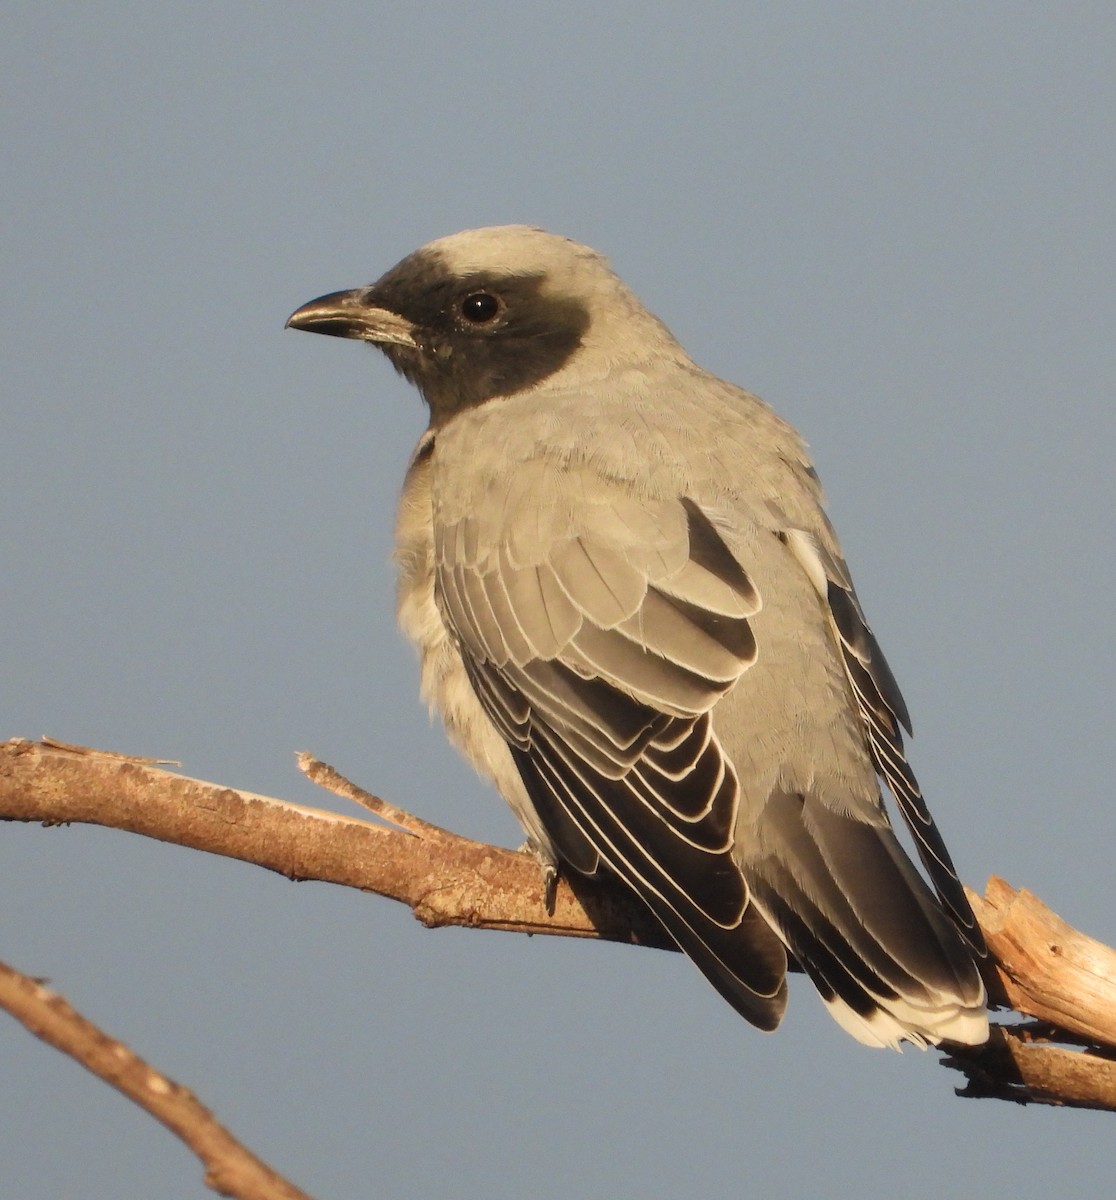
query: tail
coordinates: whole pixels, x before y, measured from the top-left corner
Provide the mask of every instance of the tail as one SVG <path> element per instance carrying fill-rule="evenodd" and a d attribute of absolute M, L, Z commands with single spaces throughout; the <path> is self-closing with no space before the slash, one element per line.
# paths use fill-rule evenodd
<path fill-rule="evenodd" d="M 920 1047 L 945 1041 L 976 1045 L 988 1040 L 986 995 L 972 948 L 904 853 L 889 825 L 871 823 L 827 806 L 818 797 L 778 793 L 770 796 L 743 867 L 754 902 L 814 983 L 838 1024 L 864 1045 L 898 1048 L 904 1039 Z"/>

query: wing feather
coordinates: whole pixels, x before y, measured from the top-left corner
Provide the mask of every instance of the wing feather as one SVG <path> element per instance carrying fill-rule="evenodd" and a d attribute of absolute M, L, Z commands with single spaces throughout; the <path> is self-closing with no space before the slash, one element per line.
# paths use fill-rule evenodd
<path fill-rule="evenodd" d="M 756 645 L 748 619 L 760 609 L 759 594 L 704 512 L 689 500 L 640 505 L 625 497 L 591 529 L 573 528 L 529 556 L 522 536 L 513 557 L 502 543 L 486 547 L 469 517 L 436 535 L 436 598 L 480 702 L 509 747 L 539 817 L 567 862 L 591 874 L 602 862 L 642 897 L 682 947 L 738 1010 L 765 1029 L 775 1026 L 785 1005 L 785 951 L 775 934 L 749 904 L 749 890 L 732 851 L 740 785 L 712 729 L 709 710 L 756 659 Z M 637 529 L 643 541 L 622 542 Z"/>
<path fill-rule="evenodd" d="M 627 561 L 621 553 L 579 538 L 572 538 L 556 547 L 549 557 L 549 563 L 559 583 L 589 621 L 601 629 L 609 630 L 638 611 L 646 592 L 647 582 L 645 575 Z"/>
<path fill-rule="evenodd" d="M 814 537 L 800 530 L 788 530 L 783 538 L 808 573 L 826 606 L 875 767 L 889 788 L 913 837 L 919 857 L 941 901 L 973 951 L 982 957 L 986 954 L 984 943 L 956 870 L 926 803 L 906 756 L 901 726 L 911 733 L 909 713 L 894 676 L 859 604 L 847 566 L 841 558 L 819 546 Z"/>

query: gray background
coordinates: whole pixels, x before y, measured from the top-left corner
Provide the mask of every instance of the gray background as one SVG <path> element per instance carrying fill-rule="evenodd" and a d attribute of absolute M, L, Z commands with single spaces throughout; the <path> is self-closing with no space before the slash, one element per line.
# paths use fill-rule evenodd
<path fill-rule="evenodd" d="M 1034 890 L 1076 925 L 1114 943 L 1112 754 L 1113 522 L 1116 6 L 1105 3 L 582 4 L 8 3 L 1 17 L 3 409 L 0 550 L 4 644 L 0 736 L 47 734 L 118 751 L 180 759 L 189 774 L 313 804 L 328 803 L 295 773 L 292 751 L 308 747 L 393 801 L 469 835 L 515 846 L 521 835 L 499 800 L 452 754 L 417 702 L 413 657 L 394 629 L 389 548 L 394 497 L 424 414 L 416 397 L 370 349 L 282 331 L 288 312 L 317 293 L 366 282 L 427 239 L 473 225 L 528 220 L 595 244 L 704 365 L 761 393 L 808 435 L 867 610 L 916 715 L 915 766 L 965 878 L 980 886 L 991 871 Z M 198 1093 L 252 1148 L 317 1196 L 656 1197 L 722 1195 L 901 1197 L 1103 1195 L 1112 1186 L 1113 1118 L 956 1100 L 933 1054 L 869 1052 L 842 1035 L 800 979 L 783 1030 L 769 1038 L 743 1025 L 680 957 L 617 947 L 421 928 L 397 905 L 108 831 L 0 827 L 0 956 L 54 984 L 85 1012 Z M 15 1199 L 207 1195 L 189 1154 L 140 1112 L 4 1017 L 0 1022 L 0 1194 Z"/>

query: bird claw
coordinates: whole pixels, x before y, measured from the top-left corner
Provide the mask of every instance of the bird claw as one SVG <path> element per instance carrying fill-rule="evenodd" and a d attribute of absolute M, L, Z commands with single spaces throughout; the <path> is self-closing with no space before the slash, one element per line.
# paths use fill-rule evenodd
<path fill-rule="evenodd" d="M 548 916 L 554 916 L 556 893 L 559 880 L 559 870 L 556 864 L 549 863 L 544 866 L 543 882 L 544 892 L 544 905 Z"/>
<path fill-rule="evenodd" d="M 560 878 L 560 870 L 558 864 L 551 858 L 532 840 L 528 840 L 519 849 L 520 853 L 526 854 L 536 859 L 542 869 L 543 877 L 543 896 L 544 906 L 548 915 L 553 917 L 555 906 L 557 886 Z"/>

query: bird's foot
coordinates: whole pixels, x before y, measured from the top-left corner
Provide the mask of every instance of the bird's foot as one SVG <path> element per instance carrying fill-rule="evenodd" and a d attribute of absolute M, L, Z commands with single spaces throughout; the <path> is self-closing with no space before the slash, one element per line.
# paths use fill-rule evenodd
<path fill-rule="evenodd" d="M 544 906 L 548 915 L 553 916 L 555 905 L 557 888 L 560 877 L 559 865 L 532 840 L 528 840 L 519 848 L 519 852 L 533 857 L 539 864 L 542 870 L 543 894 Z"/>

